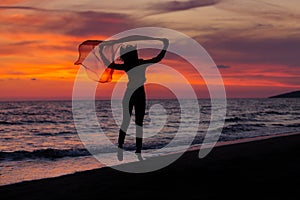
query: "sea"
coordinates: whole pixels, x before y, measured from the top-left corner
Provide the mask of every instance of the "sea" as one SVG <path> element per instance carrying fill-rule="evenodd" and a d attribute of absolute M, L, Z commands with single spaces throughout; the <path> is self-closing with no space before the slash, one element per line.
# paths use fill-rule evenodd
<path fill-rule="evenodd" d="M 72 101 L 9 101 L 0 103 L 0 185 L 4 185 L 33 180 L 59 176 L 107 166 L 92 155 L 87 147 L 86 141 L 82 141 L 78 129 L 75 125 L 72 106 Z M 220 130 L 221 134 L 218 138 L 218 142 L 242 141 L 245 139 L 294 133 L 300 133 L 300 99 L 294 98 L 286 98 L 262 99 L 227 99 L 227 108 L 224 126 Z M 143 144 L 143 151 L 152 156 L 159 156 L 155 150 L 163 148 L 173 140 L 182 122 L 181 109 L 182 104 L 189 104 L 188 100 L 179 102 L 178 100 L 167 99 L 161 100 L 147 100 L 147 107 L 144 122 L 144 131 L 151 134 L 151 137 L 145 138 Z M 104 134 L 112 144 L 117 144 L 117 140 L 121 118 L 115 115 L 121 112 L 121 108 L 113 113 L 111 107 L 111 101 L 105 100 L 98 100 L 94 102 L 96 116 L 101 129 L 101 133 L 90 130 L 90 136 L 95 138 L 93 145 L 98 145 L 100 153 L 107 154 L 106 158 L 114 156 L 109 147 L 100 142 L 95 144 L 97 135 Z M 185 118 L 185 123 L 193 125 L 198 124 L 191 146 L 196 146 L 202 144 L 211 120 L 211 99 L 198 99 L 200 119 L 196 122 L 191 118 Z M 134 120 L 132 120 L 126 137 L 125 150 L 135 152 L 135 132 Z M 194 113 L 195 107 L 184 106 L 188 113 Z M 184 134 L 180 138 L 185 141 Z M 187 133 L 187 138 L 192 136 Z M 89 132 L 89 126 L 85 131 Z M 178 143 L 174 145 L 182 145 Z"/>

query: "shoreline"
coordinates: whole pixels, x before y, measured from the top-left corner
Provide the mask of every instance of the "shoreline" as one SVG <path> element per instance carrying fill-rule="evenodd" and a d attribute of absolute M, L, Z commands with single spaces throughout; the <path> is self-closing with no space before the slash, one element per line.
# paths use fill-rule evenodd
<path fill-rule="evenodd" d="M 300 134 L 300 132 L 286 132 L 288 133 L 283 133 L 271 135 L 253 137 L 249 138 L 243 138 L 235 140 L 224 141 L 220 141 L 213 145 L 213 147 L 212 146 L 211 144 L 199 144 L 193 145 L 186 150 L 186 152 L 197 151 L 199 152 L 203 145 L 204 146 L 202 150 L 207 148 L 214 148 L 223 146 L 239 144 L 256 141 L 268 139 L 272 138 L 289 136 L 294 135 Z M 7 186 L 21 183 L 26 182 L 35 181 L 53 178 L 57 178 L 62 176 L 71 175 L 73 174 L 87 171 L 100 169 L 106 167 L 111 167 L 113 168 L 114 166 L 118 167 L 118 165 L 129 164 L 135 163 L 137 161 L 131 161 L 127 162 L 123 162 L 119 164 L 107 166 L 103 164 L 99 163 L 99 165 L 103 165 L 101 166 L 89 167 L 85 169 L 81 170 L 77 170 L 73 172 L 67 173 L 62 173 L 58 175 L 41 177 L 42 178 L 27 179 L 16 182 L 13 182 L 5 184 L 1 184 L 0 187 L 5 186 Z M 174 152 L 162 155 L 156 155 L 151 157 L 146 158 L 148 159 L 151 158 L 150 159 L 159 157 L 164 156 L 170 156 L 178 154 L 182 154 L 185 152 L 180 151 Z M 88 157 L 93 158 L 95 159 L 95 162 L 100 162 L 96 160 L 93 155 L 89 155 Z"/>
<path fill-rule="evenodd" d="M 244 143 L 257 141 L 269 139 L 273 138 L 289 136 L 296 135 L 300 134 L 300 132 L 285 132 L 287 133 L 282 133 L 270 135 L 260 136 L 246 138 L 242 138 L 234 140 L 223 141 L 219 141 L 215 144 L 213 148 L 221 146 L 225 146 L 229 145 L 240 144 Z M 190 147 L 188 151 L 198 150 L 199 151 L 200 146 L 201 148 L 201 143 L 200 145 L 195 145 L 191 147 Z M 210 148 L 212 147 L 208 144 L 203 144 L 204 146 L 204 148 Z"/>
<path fill-rule="evenodd" d="M 198 159 L 198 150 L 191 150 L 184 153 L 178 160 L 166 167 L 157 171 L 147 173 L 133 174 L 122 172 L 106 167 L 84 171 L 52 178 L 28 181 L 7 185 L 0 186 L 0 196 L 9 199 L 60 199 L 71 198 L 88 199 L 96 196 L 129 197 L 136 194 L 157 197 L 163 196 L 168 197 L 189 196 L 206 198 L 211 197 L 225 197 L 219 193 L 214 191 L 223 191 L 225 195 L 230 191 L 251 191 L 253 195 L 264 195 L 275 198 L 279 196 L 286 197 L 292 194 L 299 195 L 300 191 L 292 189 L 300 184 L 300 134 L 295 133 L 289 135 L 273 137 L 264 139 L 226 145 L 221 145 L 216 147 L 203 159 Z M 154 157 L 145 161 L 148 162 L 155 159 L 161 159 L 161 157 Z M 135 165 L 138 163 L 127 163 L 121 165 Z M 264 190 L 270 190 L 266 194 Z"/>

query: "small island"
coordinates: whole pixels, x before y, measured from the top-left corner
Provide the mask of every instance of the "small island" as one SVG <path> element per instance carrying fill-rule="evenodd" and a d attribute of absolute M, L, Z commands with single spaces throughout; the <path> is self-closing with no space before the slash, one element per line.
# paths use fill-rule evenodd
<path fill-rule="evenodd" d="M 291 92 L 278 95 L 269 97 L 270 98 L 300 98 L 300 91 L 293 91 L 295 92 Z"/>

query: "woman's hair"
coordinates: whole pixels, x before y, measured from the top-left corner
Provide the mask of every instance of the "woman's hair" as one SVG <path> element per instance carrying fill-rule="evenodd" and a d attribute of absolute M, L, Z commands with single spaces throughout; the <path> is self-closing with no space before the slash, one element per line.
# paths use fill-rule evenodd
<path fill-rule="evenodd" d="M 125 63 L 125 60 L 130 62 L 131 60 L 138 59 L 137 50 L 137 46 L 135 45 L 122 45 L 120 49 L 120 57 Z"/>

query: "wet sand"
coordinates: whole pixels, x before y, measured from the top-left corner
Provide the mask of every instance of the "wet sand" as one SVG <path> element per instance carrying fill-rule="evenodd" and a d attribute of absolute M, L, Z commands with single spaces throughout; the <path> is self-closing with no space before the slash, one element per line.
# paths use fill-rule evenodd
<path fill-rule="evenodd" d="M 215 147 L 209 155 L 202 159 L 198 159 L 198 150 L 187 152 L 176 161 L 170 165 L 160 170 L 148 173 L 136 174 L 121 172 L 107 167 L 54 178 L 30 181 L 4 186 L 0 186 L 0 193 L 1 199 L 20 199 L 24 200 L 31 199 L 99 199 L 110 198 L 139 199 L 143 198 L 150 199 L 172 198 L 199 199 L 255 199 L 300 199 L 300 134 L 284 136 L 261 140 Z M 151 158 L 143 162 L 153 162 Z M 136 163 L 126 164 L 127 165 L 137 165 Z M 152 158 L 154 159 L 162 159 L 162 157 Z"/>

